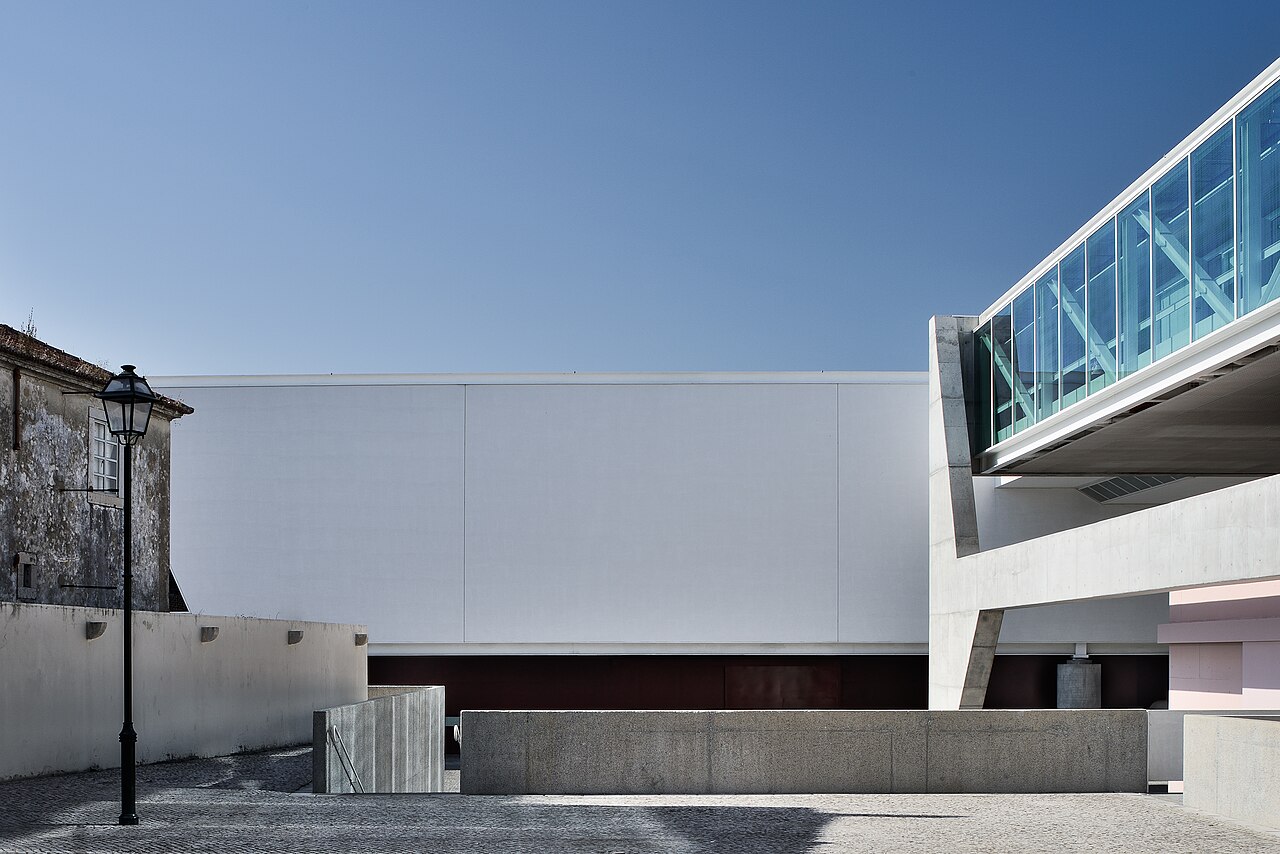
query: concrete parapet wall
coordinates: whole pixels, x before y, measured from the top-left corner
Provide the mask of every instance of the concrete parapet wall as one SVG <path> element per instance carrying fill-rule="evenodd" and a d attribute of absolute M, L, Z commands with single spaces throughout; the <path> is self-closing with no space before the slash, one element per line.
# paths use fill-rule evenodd
<path fill-rule="evenodd" d="M 914 711 L 774 710 L 754 711 L 463 711 L 462 793 L 471 794 L 924 793 L 1145 792 L 1147 784 L 1146 712 L 1137 710 Z"/>
<path fill-rule="evenodd" d="M 378 697 L 359 703 L 313 712 L 313 793 L 382 793 L 439 792 L 443 789 L 445 690 L 442 686 L 417 687 L 379 686 Z"/>
<path fill-rule="evenodd" d="M 1280 716 L 1280 710 L 1242 711 L 1238 709 L 1218 710 L 1203 710 L 1168 709 L 1164 710 L 1149 710 L 1148 715 L 1148 764 L 1150 781 L 1183 781 L 1184 757 L 1184 719 L 1188 716 L 1213 715 L 1230 716 Z"/>
<path fill-rule="evenodd" d="M 1262 717 L 1222 717 L 1195 715 L 1186 717 L 1184 724 L 1184 805 L 1249 823 L 1280 829 L 1280 716 Z"/>
<path fill-rule="evenodd" d="M 365 698 L 368 648 L 354 644 L 362 626 L 178 613 L 135 612 L 133 625 L 134 705 L 138 761 L 144 763 L 304 743 L 310 738 L 312 710 Z M 0 721 L 0 779 L 119 766 L 123 700 L 122 610 L 68 606 L 0 603 Z M 299 642 L 289 643 L 290 632 L 301 631 Z"/>

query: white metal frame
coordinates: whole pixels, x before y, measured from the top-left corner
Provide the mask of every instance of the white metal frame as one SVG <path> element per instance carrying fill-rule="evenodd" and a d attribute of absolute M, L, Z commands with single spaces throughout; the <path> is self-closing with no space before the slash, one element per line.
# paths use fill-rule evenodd
<path fill-rule="evenodd" d="M 91 407 L 89 411 L 88 426 L 88 486 L 95 493 L 120 496 L 122 487 L 119 467 L 121 460 L 118 441 L 110 434 L 105 416 L 98 407 Z M 108 474 L 105 470 L 114 462 L 115 474 Z M 109 453 L 99 453 L 105 449 Z M 99 463 L 103 463 L 101 472 Z"/>

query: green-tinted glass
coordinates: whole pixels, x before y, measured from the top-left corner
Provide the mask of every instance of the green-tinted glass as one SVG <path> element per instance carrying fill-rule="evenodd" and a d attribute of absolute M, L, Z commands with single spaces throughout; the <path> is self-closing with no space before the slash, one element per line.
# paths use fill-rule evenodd
<path fill-rule="evenodd" d="M 1028 286 L 1013 301 L 1012 315 L 1013 331 L 1013 385 L 1014 431 L 1016 433 L 1034 424 L 1036 411 L 1034 400 L 1035 372 L 1034 350 L 1035 340 L 1034 313 L 1034 290 Z"/>
<path fill-rule="evenodd" d="M 1238 247 L 1240 314 L 1244 314 L 1270 302 L 1280 295 L 1280 82 L 1267 90 L 1240 113 L 1236 121 L 1238 194 Z"/>
<path fill-rule="evenodd" d="M 1056 264 L 1034 284 L 1036 311 L 1036 377 L 1035 394 L 1037 414 L 1037 422 L 1057 412 L 1060 404 L 1059 380 L 1058 327 L 1058 272 Z"/>
<path fill-rule="evenodd" d="M 1191 154 L 1191 191 L 1193 204 L 1191 225 L 1192 273 L 1192 338 L 1197 339 L 1233 320 L 1235 316 L 1235 297 L 1233 207 L 1232 127 L 1230 122 Z"/>
<path fill-rule="evenodd" d="M 993 393 L 993 425 L 995 442 L 999 442 L 1013 436 L 1012 386 L 1013 382 L 1011 308 L 1006 304 L 991 320 L 992 337 Z"/>
<path fill-rule="evenodd" d="M 1151 246 L 1150 233 L 1151 223 L 1149 194 L 1145 192 L 1125 209 L 1117 217 L 1118 331 L 1118 376 L 1122 378 L 1151 363 Z"/>
<path fill-rule="evenodd" d="M 1059 264 L 1060 324 L 1061 404 L 1063 409 L 1087 395 L 1085 331 L 1086 327 L 1085 302 L 1085 253 L 1083 243 L 1067 254 Z"/>
<path fill-rule="evenodd" d="M 1154 245 L 1152 266 L 1153 284 L 1153 359 L 1159 359 L 1185 346 L 1190 340 L 1190 289 L 1188 276 L 1189 252 L 1189 203 L 1188 165 L 1185 159 L 1153 184 L 1151 194 Z"/>
<path fill-rule="evenodd" d="M 1116 375 L 1116 317 L 1115 228 L 1113 219 L 1094 232 L 1086 241 L 1088 340 L 1088 384 L 1090 394 L 1114 382 Z"/>

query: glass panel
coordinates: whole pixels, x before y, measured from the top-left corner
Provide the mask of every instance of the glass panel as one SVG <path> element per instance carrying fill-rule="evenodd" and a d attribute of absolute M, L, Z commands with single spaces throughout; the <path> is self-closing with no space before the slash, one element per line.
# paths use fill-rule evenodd
<path fill-rule="evenodd" d="M 1086 395 L 1085 379 L 1085 277 L 1084 246 L 1080 245 L 1064 257 L 1059 265 L 1061 316 L 1060 331 L 1061 387 L 1061 405 L 1063 409 Z"/>
<path fill-rule="evenodd" d="M 1150 206 L 1149 195 L 1145 193 L 1120 213 L 1117 219 L 1118 329 L 1118 376 L 1122 378 L 1151 363 L 1151 277 Z"/>
<path fill-rule="evenodd" d="M 1041 420 L 1057 412 L 1059 408 L 1058 308 L 1058 271 L 1056 265 L 1034 284 L 1036 311 L 1036 373 L 1035 396 L 1037 411 L 1036 421 Z"/>
<path fill-rule="evenodd" d="M 1018 432 L 1035 423 L 1034 390 L 1035 378 L 1034 349 L 1035 340 L 1034 321 L 1034 289 L 1028 286 L 1013 300 L 1013 377 L 1014 433 Z"/>
<path fill-rule="evenodd" d="M 1233 320 L 1235 316 L 1235 292 L 1234 269 L 1232 127 L 1229 123 L 1191 154 L 1192 226 L 1191 245 L 1193 257 L 1193 338 L 1197 339 Z"/>
<path fill-rule="evenodd" d="M 992 410 L 993 404 L 991 384 L 991 325 L 989 321 L 981 327 L 975 335 L 974 364 L 974 398 L 976 414 L 975 423 L 975 452 L 983 451 L 992 446 Z"/>
<path fill-rule="evenodd" d="M 91 416 L 90 468 L 91 486 L 94 489 L 114 492 L 118 490 L 120 450 L 117 440 L 108 432 L 107 425 L 95 414 Z"/>
<path fill-rule="evenodd" d="M 1114 219 L 1097 230 L 1086 241 L 1087 257 L 1086 262 L 1088 279 L 1087 308 L 1089 323 L 1088 350 L 1088 391 L 1092 393 L 1114 382 L 1116 375 L 1116 303 L 1115 226 Z"/>
<path fill-rule="evenodd" d="M 1159 359 L 1190 343 L 1188 235 L 1188 168 L 1185 159 L 1152 186 L 1152 203 L 1154 242 L 1152 269 L 1154 293 L 1153 302 L 1153 359 Z"/>
<path fill-rule="evenodd" d="M 1275 84 L 1242 112 L 1237 119 L 1238 228 L 1240 311 L 1242 315 L 1272 301 L 1280 292 L 1280 84 Z"/>
<path fill-rule="evenodd" d="M 999 442 L 1013 435 L 1013 422 L 1011 402 L 1011 392 L 1013 379 L 1012 364 L 1012 331 L 1010 306 L 1006 305 L 991 319 L 992 335 L 994 417 L 995 442 Z"/>

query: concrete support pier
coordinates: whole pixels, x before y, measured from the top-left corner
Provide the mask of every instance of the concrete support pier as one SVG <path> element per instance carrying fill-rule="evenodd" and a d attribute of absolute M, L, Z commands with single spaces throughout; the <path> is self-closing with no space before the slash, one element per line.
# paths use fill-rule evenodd
<path fill-rule="evenodd" d="M 1057 666 L 1057 709 L 1101 709 L 1101 675 L 1102 665 L 1085 658 L 1074 658 Z"/>

